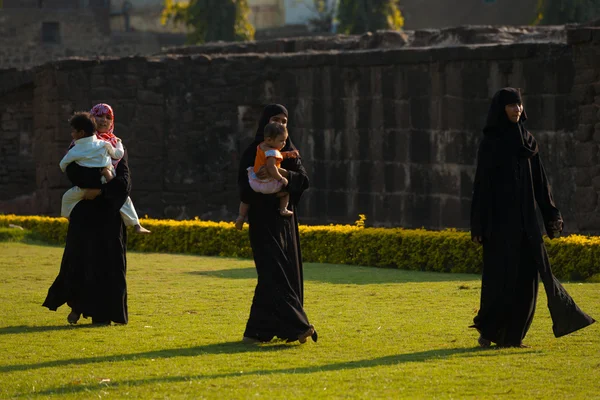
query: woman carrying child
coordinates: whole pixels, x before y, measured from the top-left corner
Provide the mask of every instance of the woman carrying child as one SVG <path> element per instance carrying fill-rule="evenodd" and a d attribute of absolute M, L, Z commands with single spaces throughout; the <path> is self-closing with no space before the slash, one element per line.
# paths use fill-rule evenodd
<path fill-rule="evenodd" d="M 73 185 L 84 189 L 84 200 L 78 202 L 73 208 L 70 215 L 65 247 L 59 273 L 49 290 L 43 305 L 53 311 L 66 303 L 72 309 L 67 318 L 68 322 L 73 324 L 77 322 L 81 316 L 92 318 L 92 324 L 107 325 L 112 322 L 123 324 L 128 322 L 126 271 L 126 254 L 127 232 L 119 211 L 128 198 L 130 190 L 130 180 L 126 150 L 124 155 L 115 168 L 116 175 L 107 183 L 101 183 L 101 169 L 82 166 L 75 162 L 69 163 L 66 167 L 67 176 Z M 83 131 L 85 136 L 93 135 L 95 131 L 95 122 L 87 112 L 78 115 L 88 114 L 86 118 L 71 119 L 71 125 L 75 131 Z"/>
<path fill-rule="evenodd" d="M 280 197 L 274 194 L 265 194 L 254 191 L 249 182 L 248 169 L 254 167 L 258 146 L 265 141 L 264 132 L 266 125 L 273 122 L 287 127 L 288 113 L 283 105 L 271 104 L 264 109 L 260 119 L 254 142 L 250 144 L 243 154 L 240 162 L 238 179 L 241 201 L 249 206 L 248 215 L 250 241 L 258 276 L 258 280 L 244 336 L 245 342 L 267 342 L 276 337 L 292 342 L 297 340 L 303 344 L 309 336 L 316 342 L 317 334 L 314 328 L 309 322 L 303 307 L 304 294 L 303 275 L 296 208 L 302 194 L 308 187 L 308 177 L 299 157 L 291 157 L 281 160 L 281 168 L 286 171 L 278 170 L 282 177 L 281 189 L 289 194 L 289 215 L 282 210 Z M 283 152 L 297 150 L 289 138 L 280 149 Z M 271 174 L 259 170 L 256 174 L 259 179 L 268 179 Z"/>

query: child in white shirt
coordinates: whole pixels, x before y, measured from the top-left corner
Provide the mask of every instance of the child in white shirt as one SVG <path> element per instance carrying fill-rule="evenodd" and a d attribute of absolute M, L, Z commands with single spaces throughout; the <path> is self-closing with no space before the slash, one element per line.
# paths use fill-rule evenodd
<path fill-rule="evenodd" d="M 93 116 L 86 112 L 77 112 L 69 121 L 72 128 L 71 135 L 74 140 L 74 144 L 59 163 L 61 170 L 65 172 L 67 165 L 74 162 L 83 167 L 96 168 L 101 168 L 102 175 L 101 179 L 102 183 L 109 182 L 116 175 L 112 160 L 120 160 L 124 154 L 124 149 L 120 139 L 115 147 L 110 143 L 100 139 L 96 135 L 96 125 Z M 75 205 L 83 199 L 84 190 L 76 186 L 67 191 L 62 198 L 61 215 L 68 218 Z M 151 233 L 141 226 L 137 214 L 129 197 L 119 211 L 126 226 L 134 226 L 136 231 L 140 233 Z"/>

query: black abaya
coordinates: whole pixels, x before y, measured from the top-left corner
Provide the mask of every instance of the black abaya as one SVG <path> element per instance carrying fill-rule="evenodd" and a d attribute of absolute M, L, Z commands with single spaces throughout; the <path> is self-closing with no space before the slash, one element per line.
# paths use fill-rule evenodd
<path fill-rule="evenodd" d="M 115 178 L 102 186 L 99 169 L 82 167 L 74 163 L 68 164 L 67 174 L 73 185 L 83 188 L 102 188 L 101 194 L 93 200 L 82 200 L 74 208 L 70 216 L 65 248 L 59 274 L 49 290 L 43 305 L 54 311 L 66 302 L 76 313 L 80 313 L 85 317 L 92 317 L 93 321 L 103 323 L 112 322 L 124 324 L 128 322 L 126 278 L 126 230 L 119 211 L 129 194 L 130 188 L 129 172 L 126 153 L 117 166 Z"/>
<path fill-rule="evenodd" d="M 248 216 L 250 241 L 258 277 L 257 284 L 244 337 L 266 342 L 276 337 L 290 341 L 294 341 L 311 328 L 303 306 L 303 273 L 299 239 L 296 207 L 303 192 L 308 186 L 308 178 L 300 159 L 285 159 L 281 166 L 289 172 L 287 190 L 290 194 L 290 202 L 289 209 L 295 213 L 292 217 L 282 217 L 279 212 L 279 199 L 274 195 L 267 195 L 254 192 L 250 187 L 248 181 L 247 168 L 254 165 L 257 145 L 263 140 L 262 134 L 264 127 L 272 116 L 283 114 L 287 115 L 287 111 L 283 106 L 271 105 L 266 107 L 261 118 L 255 140 L 246 150 L 241 158 L 238 181 L 241 200 L 250 205 Z M 295 148 L 289 139 L 284 151 L 289 151 Z"/>
<path fill-rule="evenodd" d="M 510 123 L 503 107 L 508 104 L 521 103 L 520 96 L 516 90 L 508 88 L 500 91 L 494 97 L 479 150 L 471 213 L 471 233 L 473 237 L 482 237 L 484 265 L 483 269 L 480 310 L 474 320 L 474 325 L 484 338 L 502 346 L 520 346 L 529 328 L 535 311 L 538 288 L 538 274 L 543 282 L 553 323 L 553 332 L 557 338 L 592 324 L 594 320 L 579 309 L 565 289 L 552 274 L 536 212 L 538 205 L 549 236 L 554 237 L 553 224 L 562 222 L 562 217 L 553 200 L 550 186 L 539 155 L 536 141 L 523 125 L 526 115 L 517 123 Z"/>

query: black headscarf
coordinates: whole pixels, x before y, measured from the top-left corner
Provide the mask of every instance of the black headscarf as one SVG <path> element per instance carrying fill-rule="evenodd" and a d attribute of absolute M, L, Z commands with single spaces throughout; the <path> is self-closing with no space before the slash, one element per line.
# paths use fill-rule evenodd
<path fill-rule="evenodd" d="M 269 123 L 271 118 L 279 114 L 283 114 L 288 118 L 288 111 L 283 105 L 279 104 L 269 104 L 263 109 L 258 125 L 255 137 L 255 142 L 261 143 L 264 139 L 264 132 L 265 126 Z"/>
<path fill-rule="evenodd" d="M 524 123 L 527 119 L 527 115 L 524 109 L 518 122 L 514 123 L 509 120 L 505 110 L 505 106 L 511 104 L 522 104 L 521 92 L 517 89 L 508 87 L 498 90 L 492 100 L 483 132 L 485 137 L 486 146 L 494 155 L 494 162 L 497 163 L 503 160 L 508 160 L 515 156 L 521 158 L 530 158 L 534 156 L 538 153 L 538 146 L 537 142 L 531 133 L 525 129 Z"/>
<path fill-rule="evenodd" d="M 241 191 L 241 199 L 245 202 L 249 203 L 249 198 L 252 194 L 252 190 L 249 186 L 248 182 L 247 171 L 247 167 L 254 165 L 256 154 L 256 148 L 260 143 L 264 141 L 264 128 L 269 123 L 271 118 L 282 113 L 288 118 L 288 110 L 282 104 L 268 104 L 263 110 L 259 121 L 254 140 L 247 148 L 242 155 L 238 173 L 238 181 Z M 287 151 L 296 150 L 296 148 L 289 137 L 282 151 Z M 293 163 L 295 159 L 287 159 L 282 162 L 282 168 L 288 169 L 289 163 Z"/>

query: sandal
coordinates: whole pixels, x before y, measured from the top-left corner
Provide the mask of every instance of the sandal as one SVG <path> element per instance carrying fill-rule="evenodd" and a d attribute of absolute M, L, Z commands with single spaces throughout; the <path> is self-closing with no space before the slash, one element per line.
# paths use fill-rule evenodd
<path fill-rule="evenodd" d="M 68 320 L 69 324 L 76 324 L 80 318 L 81 314 L 76 312 L 72 310 L 67 317 L 67 322 Z"/>

